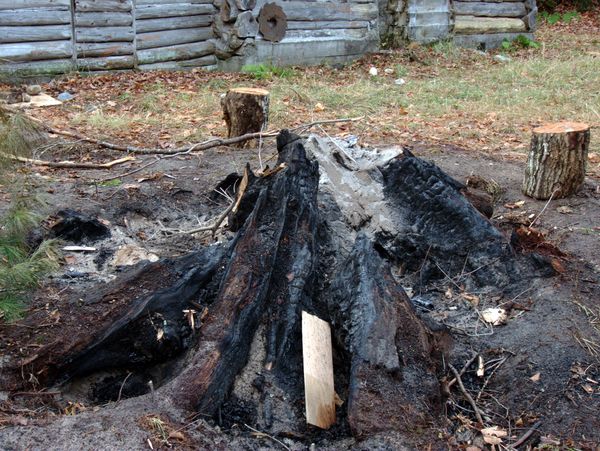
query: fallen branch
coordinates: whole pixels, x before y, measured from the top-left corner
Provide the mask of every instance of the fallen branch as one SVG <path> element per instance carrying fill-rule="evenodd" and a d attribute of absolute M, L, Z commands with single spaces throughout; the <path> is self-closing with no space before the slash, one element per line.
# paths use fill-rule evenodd
<path fill-rule="evenodd" d="M 85 163 L 68 161 L 54 162 L 23 157 L 2 153 L 0 153 L 0 156 L 11 160 L 40 166 L 55 168 L 89 169 L 110 169 L 115 166 L 127 162 L 136 160 L 131 156 L 125 157 L 105 163 Z"/>
<path fill-rule="evenodd" d="M 463 394 L 468 401 L 471 405 L 475 413 L 478 422 L 479 422 L 483 427 L 484 423 L 481 412 L 477 405 L 470 394 L 466 390 L 462 381 L 461 377 L 456 369 L 450 363 L 449 365 L 450 369 L 454 375 Z"/>
<path fill-rule="evenodd" d="M 170 149 L 158 148 L 149 148 L 117 144 L 85 136 L 78 133 L 55 128 L 32 116 L 26 115 L 29 120 L 41 126 L 50 133 L 70 137 L 85 142 L 97 145 L 103 148 L 137 154 L 163 154 L 165 155 L 176 154 L 184 152 L 199 151 L 221 146 L 227 146 L 255 139 L 274 138 L 280 132 L 276 130 L 272 131 L 250 133 L 235 137 L 229 138 L 215 138 L 205 141 L 185 146 Z M 316 121 L 293 128 L 291 131 L 306 130 L 317 125 L 347 122 L 355 122 L 364 118 L 358 117 L 356 118 L 345 118 L 328 120 Z M 23 114 L 8 107 L 3 107 L 9 112 Z"/>

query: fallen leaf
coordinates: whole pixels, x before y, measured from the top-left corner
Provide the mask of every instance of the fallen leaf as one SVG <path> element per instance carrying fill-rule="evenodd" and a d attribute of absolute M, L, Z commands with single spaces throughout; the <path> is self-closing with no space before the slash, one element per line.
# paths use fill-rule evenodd
<path fill-rule="evenodd" d="M 178 431 L 171 431 L 168 436 L 168 439 L 183 441 L 185 440 L 185 438 L 184 434 Z"/>
<path fill-rule="evenodd" d="M 500 325 L 506 322 L 507 317 L 507 313 L 504 309 L 500 308 L 489 308 L 482 311 L 481 315 L 484 321 L 492 325 Z"/>
<path fill-rule="evenodd" d="M 485 428 L 481 430 L 481 433 L 485 436 L 489 436 L 502 437 L 506 437 L 508 434 L 506 430 L 502 429 L 497 426 L 493 426 L 491 427 Z"/>
<path fill-rule="evenodd" d="M 592 394 L 594 393 L 594 389 L 588 384 L 583 384 L 582 387 L 588 394 Z"/>
<path fill-rule="evenodd" d="M 517 209 L 522 207 L 525 203 L 525 201 L 521 200 L 523 201 L 519 201 L 512 203 L 508 203 L 504 204 L 504 207 L 510 209 Z"/>
<path fill-rule="evenodd" d="M 461 293 L 461 297 L 470 302 L 475 307 L 479 305 L 479 301 L 480 301 L 479 297 L 476 295 L 471 294 L 467 293 Z"/>
<path fill-rule="evenodd" d="M 323 104 L 321 103 L 317 103 L 314 107 L 314 112 L 321 112 L 325 110 L 325 108 Z"/>
<path fill-rule="evenodd" d="M 507 436 L 508 434 L 506 430 L 502 429 L 497 426 L 493 426 L 491 427 L 485 428 L 481 430 L 483 437 L 484 442 L 490 444 L 494 445 L 498 445 L 502 443 L 502 438 Z"/>
<path fill-rule="evenodd" d="M 561 206 L 557 208 L 557 212 L 561 213 L 562 214 L 568 214 L 573 213 L 573 211 L 570 207 L 566 206 Z"/>
<path fill-rule="evenodd" d="M 492 436 L 483 436 L 483 439 L 485 443 L 493 445 L 498 445 L 502 443 L 502 439 L 498 437 Z"/>

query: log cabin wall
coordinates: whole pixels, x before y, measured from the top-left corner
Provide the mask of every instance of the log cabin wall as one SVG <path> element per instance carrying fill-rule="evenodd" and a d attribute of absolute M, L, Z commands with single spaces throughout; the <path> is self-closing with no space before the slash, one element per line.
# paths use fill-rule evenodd
<path fill-rule="evenodd" d="M 378 49 L 380 41 L 378 28 L 379 14 L 377 0 L 324 1 L 276 0 L 218 0 L 220 13 L 215 22 L 215 29 L 219 40 L 217 44 L 220 67 L 226 70 L 238 70 L 246 64 L 269 63 L 277 65 L 335 63 L 343 62 L 360 57 L 366 53 Z M 285 17 L 284 37 L 280 40 L 269 40 L 252 24 L 259 21 L 263 8 L 274 3 L 280 7 Z"/>
<path fill-rule="evenodd" d="M 0 0 L 0 71 L 5 76 L 18 75 L 22 73 L 31 74 L 54 74 L 68 72 L 74 68 L 74 49 L 73 42 L 71 0 Z"/>
<path fill-rule="evenodd" d="M 454 19 L 453 32 L 453 40 L 458 46 L 478 48 L 482 50 L 499 47 L 504 39 L 513 40 L 520 35 L 524 35 L 531 39 L 535 30 L 537 9 L 535 0 L 490 0 L 486 1 L 460 0 L 453 0 L 452 5 Z"/>
<path fill-rule="evenodd" d="M 133 0 L 74 0 L 73 4 L 75 43 L 75 60 L 77 69 L 81 71 L 90 71 L 120 69 L 131 69 L 135 67 L 135 60 L 133 4 Z"/>
<path fill-rule="evenodd" d="M 187 0 L 0 0 L 0 79 L 64 73 L 72 70 L 89 71 L 124 69 L 177 69 L 199 67 L 239 70 L 246 64 L 270 63 L 276 65 L 294 65 L 344 62 L 378 49 L 381 44 L 393 46 L 403 45 L 407 41 L 428 42 L 449 39 L 459 45 L 486 49 L 499 46 L 504 39 L 513 39 L 521 33 L 532 38 L 537 10 L 534 0 Z M 265 7 L 270 12 L 279 11 L 277 27 L 283 34 L 277 38 L 269 37 L 259 23 Z"/>
<path fill-rule="evenodd" d="M 160 69 L 182 69 L 196 67 L 214 67 L 216 63 L 213 24 L 214 17 L 216 10 L 211 0 L 135 0 L 135 30 L 138 67 L 143 70 Z"/>

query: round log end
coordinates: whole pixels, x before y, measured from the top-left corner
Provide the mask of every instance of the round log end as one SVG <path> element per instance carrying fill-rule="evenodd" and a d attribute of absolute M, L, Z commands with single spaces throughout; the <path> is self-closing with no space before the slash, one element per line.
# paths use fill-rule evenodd
<path fill-rule="evenodd" d="M 540 134 L 557 134 L 575 132 L 582 132 L 587 130 L 590 128 L 588 124 L 576 122 L 565 121 L 561 122 L 553 123 L 543 125 L 539 127 L 533 129 L 533 133 Z"/>
<path fill-rule="evenodd" d="M 239 87 L 237 88 L 233 88 L 229 90 L 229 92 L 233 92 L 239 94 L 244 94 L 258 96 L 267 96 L 269 95 L 269 91 L 259 88 L 243 87 Z"/>

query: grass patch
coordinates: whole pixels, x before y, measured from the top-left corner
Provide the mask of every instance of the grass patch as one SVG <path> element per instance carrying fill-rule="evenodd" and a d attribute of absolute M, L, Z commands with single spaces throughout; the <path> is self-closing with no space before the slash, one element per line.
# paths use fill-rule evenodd
<path fill-rule="evenodd" d="M 99 110 L 92 113 L 80 113 L 75 115 L 72 120 L 74 125 L 87 125 L 96 129 L 103 131 L 103 133 L 109 133 L 112 131 L 122 131 L 128 129 L 134 121 L 134 117 L 127 115 L 107 114 Z"/>
<path fill-rule="evenodd" d="M 59 257 L 56 240 L 45 240 L 36 247 L 32 247 L 27 241 L 27 237 L 31 230 L 39 225 L 41 217 L 35 210 L 34 200 L 28 196 L 15 196 L 11 206 L 0 222 L 0 318 L 9 321 L 19 318 L 25 305 L 26 295 L 37 286 L 42 277 L 59 267 Z"/>
<path fill-rule="evenodd" d="M 242 72 L 250 75 L 254 78 L 258 80 L 268 80 L 274 78 L 288 78 L 292 77 L 295 73 L 294 69 L 290 67 L 280 67 L 269 64 L 252 64 L 243 66 L 241 70 Z"/>

